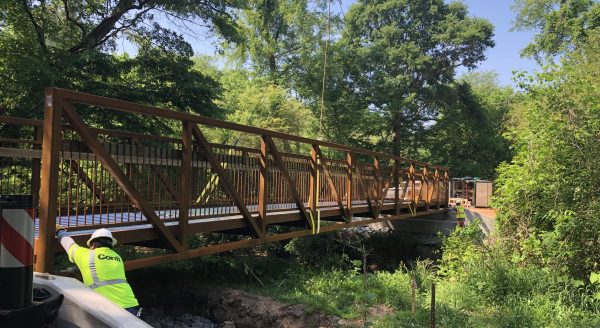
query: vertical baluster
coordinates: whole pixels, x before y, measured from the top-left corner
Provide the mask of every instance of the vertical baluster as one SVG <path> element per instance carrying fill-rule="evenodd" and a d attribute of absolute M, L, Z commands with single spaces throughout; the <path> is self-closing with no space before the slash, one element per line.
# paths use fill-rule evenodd
<path fill-rule="evenodd" d="M 266 219 L 267 214 L 268 194 L 268 169 L 269 171 L 268 161 L 269 151 L 266 136 L 262 136 L 260 141 L 259 180 L 258 209 L 260 221 L 259 223 L 261 227 L 262 231 L 265 231 Z"/>
<path fill-rule="evenodd" d="M 347 152 L 346 157 L 347 172 L 346 185 L 346 209 L 347 207 L 349 213 L 352 213 L 352 190 L 353 180 L 354 160 L 354 156 L 353 152 Z"/>
<path fill-rule="evenodd" d="M 425 192 L 424 201 L 425 203 L 426 211 L 429 211 L 430 200 L 429 187 L 429 173 L 426 165 L 422 170 L 422 187 L 421 187 Z"/>
<path fill-rule="evenodd" d="M 309 196 L 309 205 L 314 217 L 316 214 L 319 188 L 318 181 L 318 175 L 317 154 L 316 145 L 312 145 L 311 155 L 310 170 Z"/>

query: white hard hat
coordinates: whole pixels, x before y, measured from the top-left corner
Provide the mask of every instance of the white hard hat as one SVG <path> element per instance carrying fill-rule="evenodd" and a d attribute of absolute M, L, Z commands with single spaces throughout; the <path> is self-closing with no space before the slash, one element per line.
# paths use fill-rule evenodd
<path fill-rule="evenodd" d="M 113 239 L 112 233 L 107 229 L 103 228 L 99 229 L 97 229 L 91 236 L 89 240 L 87 241 L 87 245 L 90 246 L 91 241 L 97 238 L 103 237 L 110 238 L 112 241 L 112 246 L 116 245 L 117 241 L 114 237 Z"/>

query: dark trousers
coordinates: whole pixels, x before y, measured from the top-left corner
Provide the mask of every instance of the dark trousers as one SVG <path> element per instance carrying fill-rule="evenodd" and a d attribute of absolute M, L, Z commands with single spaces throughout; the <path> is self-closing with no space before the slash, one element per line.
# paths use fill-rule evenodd
<path fill-rule="evenodd" d="M 141 311 L 142 313 L 140 306 L 135 306 L 133 307 L 125 308 L 125 310 L 138 317 L 141 317 Z"/>

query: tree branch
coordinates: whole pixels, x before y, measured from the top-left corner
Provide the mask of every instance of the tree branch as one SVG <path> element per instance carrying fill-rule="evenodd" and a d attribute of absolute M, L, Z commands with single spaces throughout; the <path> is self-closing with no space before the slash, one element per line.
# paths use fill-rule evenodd
<path fill-rule="evenodd" d="M 117 32 L 121 31 L 125 28 L 130 27 L 135 24 L 142 15 L 150 9 L 147 9 L 139 13 L 125 25 L 115 30 L 116 23 L 128 12 L 132 10 L 141 9 L 147 4 L 149 0 L 138 0 L 136 5 L 133 0 L 120 0 L 110 15 L 106 17 L 91 31 L 83 37 L 79 44 L 69 49 L 69 52 L 74 53 L 80 53 L 94 48 L 100 45 Z"/>
<path fill-rule="evenodd" d="M 38 40 L 38 42 L 43 51 L 45 52 L 47 51 L 47 47 L 45 41 L 44 31 L 43 30 L 37 22 L 36 22 L 32 12 L 31 11 L 27 2 L 27 0 L 22 0 L 21 2 L 22 6 L 31 22 L 36 32 Z"/>
<path fill-rule="evenodd" d="M 104 37 L 98 42 L 98 46 L 99 45 L 105 42 L 112 37 L 116 36 L 119 33 L 133 26 L 142 15 L 151 10 L 154 9 L 154 6 L 151 6 L 138 13 L 132 20 L 130 20 L 129 24 L 124 24 L 119 27 L 115 29 Z"/>
<path fill-rule="evenodd" d="M 66 19 L 75 25 L 81 30 L 83 36 L 84 35 L 86 34 L 86 29 L 84 25 L 80 22 L 75 19 L 76 18 L 71 17 L 68 5 L 68 0 L 63 0 L 63 3 L 65 11 Z"/>

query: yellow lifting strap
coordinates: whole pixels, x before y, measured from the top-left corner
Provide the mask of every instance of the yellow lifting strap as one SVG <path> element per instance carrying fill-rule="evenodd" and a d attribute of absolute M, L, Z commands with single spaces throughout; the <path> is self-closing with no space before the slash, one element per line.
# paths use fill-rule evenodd
<path fill-rule="evenodd" d="M 318 234 L 320 231 L 320 210 L 316 209 L 309 209 L 309 213 L 311 220 L 312 234 Z M 315 191 L 316 189 L 315 202 L 315 203 L 318 208 L 319 198 L 319 187 L 320 177 L 320 172 L 317 168 L 316 176 Z M 316 212 L 316 216 L 318 217 L 316 219 L 317 223 L 315 227 L 315 220 L 314 216 L 313 211 Z"/>

